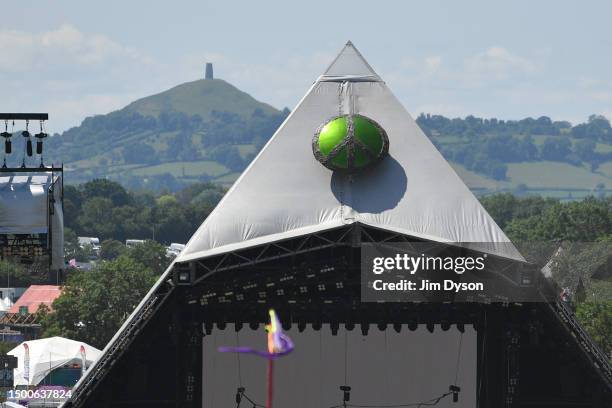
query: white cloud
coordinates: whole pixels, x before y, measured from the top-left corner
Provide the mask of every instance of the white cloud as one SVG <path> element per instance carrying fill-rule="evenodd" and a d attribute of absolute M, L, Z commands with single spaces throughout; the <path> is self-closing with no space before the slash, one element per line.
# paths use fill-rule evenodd
<path fill-rule="evenodd" d="M 134 50 L 124 46 L 103 35 L 88 35 L 82 32 L 72 25 L 65 24 L 56 29 L 41 33 L 35 33 L 13 30 L 0 30 L 0 71 L 21 72 L 32 70 L 40 71 L 42 67 L 75 64 L 79 65 L 98 64 L 110 60 L 125 59 L 135 61 L 139 63 L 151 63 L 150 59 Z"/>
<path fill-rule="evenodd" d="M 38 33 L 13 30 L 0 30 L 0 79 L 3 85 L 3 93 L 11 96 L 4 101 L 3 109 L 11 111 L 44 111 L 50 114 L 50 129 L 55 132 L 77 125 L 88 115 L 104 113 L 120 108 L 134 99 L 158 90 L 157 82 L 163 73 L 151 58 L 104 35 L 87 33 L 70 24 L 64 24 L 54 29 Z"/>
<path fill-rule="evenodd" d="M 465 74 L 471 78 L 478 77 L 485 80 L 504 80 L 517 75 L 529 75 L 535 73 L 538 68 L 536 64 L 528 59 L 512 53 L 505 48 L 496 46 L 487 49 L 483 52 L 465 59 L 464 64 Z"/>
<path fill-rule="evenodd" d="M 37 35 L 36 34 L 20 33 L 22 36 L 31 38 L 33 44 L 40 43 L 45 47 L 58 48 L 69 50 L 73 52 L 76 52 L 80 50 L 85 39 L 84 35 L 72 25 L 65 24 L 54 30 Z"/>
<path fill-rule="evenodd" d="M 608 103 L 612 102 L 612 92 L 609 90 L 599 90 L 601 91 L 597 91 L 589 93 L 589 95 L 594 101 L 599 102 Z"/>
<path fill-rule="evenodd" d="M 430 75 L 436 73 L 439 69 L 441 64 L 442 58 L 441 56 L 433 56 L 425 58 L 426 73 Z"/>

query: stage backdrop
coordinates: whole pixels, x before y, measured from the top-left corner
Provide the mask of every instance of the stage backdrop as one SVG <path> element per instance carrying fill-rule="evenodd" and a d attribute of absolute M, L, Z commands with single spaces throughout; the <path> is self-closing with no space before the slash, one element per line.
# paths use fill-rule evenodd
<path fill-rule="evenodd" d="M 355 404 L 374 405 L 417 403 L 432 399 L 446 392 L 450 384 L 456 383 L 461 389 L 459 403 L 452 403 L 451 397 L 446 397 L 436 407 L 473 408 L 476 404 L 476 333 L 469 325 L 463 335 L 453 326 L 449 331 L 442 331 L 438 325 L 432 335 L 422 324 L 415 332 L 410 332 L 405 324 L 399 334 L 390 326 L 382 332 L 372 325 L 367 336 L 363 336 L 358 325 L 349 333 L 340 328 L 337 336 L 332 336 L 329 326 L 324 325 L 321 332 L 308 328 L 300 334 L 295 327 L 288 332 L 296 347 L 294 353 L 275 362 L 275 407 L 325 408 L 340 405 L 342 394 L 338 387 L 346 383 L 352 387 L 351 402 Z M 229 323 L 224 331 L 216 330 L 204 338 L 203 408 L 224 408 L 235 406 L 234 398 L 239 383 L 246 388 L 246 394 L 259 404 L 265 404 L 266 360 L 252 356 L 220 353 L 216 350 L 220 346 L 251 345 L 266 349 L 266 336 L 262 325 L 257 332 L 245 326 L 238 334 Z M 245 401 L 240 405 L 251 408 L 251 404 Z M 345 350 L 348 364 L 345 377 Z"/>

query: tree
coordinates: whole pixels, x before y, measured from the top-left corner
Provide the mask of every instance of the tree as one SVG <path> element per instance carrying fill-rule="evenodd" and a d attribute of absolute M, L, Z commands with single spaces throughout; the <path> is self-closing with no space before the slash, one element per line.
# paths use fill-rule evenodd
<path fill-rule="evenodd" d="M 577 305 L 576 315 L 582 325 L 608 356 L 612 355 L 612 301 L 603 302 L 587 301 Z"/>
<path fill-rule="evenodd" d="M 77 235 L 71 229 L 67 228 L 64 231 L 64 254 L 66 260 L 74 259 L 80 262 L 89 262 L 93 256 L 95 258 L 95 252 L 92 245 L 88 244 L 82 246 L 79 244 Z"/>
<path fill-rule="evenodd" d="M 552 137 L 546 139 L 541 148 L 541 153 L 542 159 L 546 160 L 557 161 L 564 161 L 571 152 L 571 141 L 566 137 L 560 137 L 552 138 Z"/>
<path fill-rule="evenodd" d="M 101 244 L 100 253 L 100 258 L 104 260 L 113 260 L 126 253 L 127 249 L 125 245 L 121 242 L 113 239 L 104 240 Z"/>
<path fill-rule="evenodd" d="M 26 268 L 22 264 L 6 260 L 0 260 L 0 285 L 10 287 L 27 287 L 33 284 L 39 283 L 44 280 L 44 277 L 30 274 Z"/>
<path fill-rule="evenodd" d="M 47 314 L 43 320 L 43 336 L 52 335 L 57 335 L 88 343 L 99 348 L 103 348 L 151 287 L 155 280 L 155 276 L 152 270 L 126 256 L 121 256 L 115 260 L 102 262 L 94 267 L 91 271 L 73 271 L 69 276 L 60 296 L 53 302 L 53 313 Z"/>
<path fill-rule="evenodd" d="M 96 196 L 84 202 L 82 206 L 82 211 L 77 220 L 81 229 L 80 233 L 90 236 L 97 236 L 103 239 L 113 237 L 117 226 L 113 221 L 110 216 L 115 205 L 111 199 Z"/>
<path fill-rule="evenodd" d="M 174 242 L 186 242 L 189 238 L 195 227 L 188 219 L 188 213 L 184 207 L 174 197 L 166 195 L 159 198 L 157 204 L 153 209 L 151 215 L 151 220 L 156 224 L 156 238 L 160 236 L 160 240 L 167 244 Z"/>
<path fill-rule="evenodd" d="M 595 150 L 596 144 L 593 140 L 587 139 L 581 139 L 576 142 L 573 148 L 574 153 L 583 161 L 590 162 L 594 158 L 595 154 Z"/>
<path fill-rule="evenodd" d="M 171 260 L 166 254 L 166 248 L 157 242 L 150 240 L 146 240 L 144 243 L 138 244 L 128 250 L 128 256 L 153 271 L 154 275 L 161 275 L 169 265 Z"/>
<path fill-rule="evenodd" d="M 133 146 L 122 148 L 122 155 L 125 163 L 130 164 L 139 164 L 144 163 L 153 164 L 159 161 L 158 160 L 157 153 L 154 148 L 149 145 L 150 144 L 142 143 L 136 148 Z"/>
<path fill-rule="evenodd" d="M 507 224 L 505 231 L 511 240 L 524 241 L 560 241 L 589 242 L 594 241 L 608 234 L 612 229 L 612 199 L 601 200 L 591 197 L 579 202 L 572 202 L 564 204 L 558 202 L 542 209 L 541 213 L 534 213 L 525 218 L 515 218 Z"/>
<path fill-rule="evenodd" d="M 106 198 L 111 201 L 113 205 L 117 206 L 126 205 L 131 203 L 131 198 L 127 191 L 118 183 L 105 179 L 95 179 L 84 184 L 82 188 L 83 192 L 83 199 L 87 200 L 96 197 Z"/>

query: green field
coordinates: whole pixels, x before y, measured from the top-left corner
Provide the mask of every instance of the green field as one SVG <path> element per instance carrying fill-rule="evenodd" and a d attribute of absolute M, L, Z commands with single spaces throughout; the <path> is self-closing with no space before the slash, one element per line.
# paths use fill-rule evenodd
<path fill-rule="evenodd" d="M 451 163 L 453 168 L 464 182 L 477 194 L 489 194 L 507 191 L 517 194 L 523 194 L 538 195 L 566 200 L 575 200 L 582 199 L 588 196 L 605 194 L 612 195 L 612 163 L 604 163 L 595 174 L 586 166 L 574 166 L 566 163 L 554 162 L 527 162 L 508 164 L 508 179 L 502 181 L 494 180 L 468 170 L 456 163 Z"/>
<path fill-rule="evenodd" d="M 524 184 L 531 188 L 588 189 L 594 189 L 597 184 L 602 183 L 606 186 L 612 186 L 612 172 L 608 173 L 593 173 L 585 166 L 575 166 L 566 163 L 543 161 L 540 162 L 512 163 L 508 164 L 508 177 L 511 184 L 515 185 Z"/>
<path fill-rule="evenodd" d="M 138 176 L 149 176 L 168 173 L 178 178 L 184 177 L 197 176 L 204 174 L 208 175 L 212 177 L 218 177 L 231 171 L 224 166 L 216 162 L 210 161 L 197 161 L 195 162 L 183 162 L 165 163 L 157 165 L 142 167 L 135 169 L 131 173 Z"/>
<path fill-rule="evenodd" d="M 488 178 L 485 176 L 466 169 L 463 165 L 452 162 L 451 164 L 453 168 L 466 185 L 472 189 L 496 190 L 503 189 L 511 188 L 512 184 L 508 182 L 495 180 Z"/>
<path fill-rule="evenodd" d="M 256 147 L 253 145 L 249 145 L 243 144 L 241 145 L 236 145 L 237 148 L 240 154 L 243 158 L 247 157 L 248 155 L 256 153 Z"/>

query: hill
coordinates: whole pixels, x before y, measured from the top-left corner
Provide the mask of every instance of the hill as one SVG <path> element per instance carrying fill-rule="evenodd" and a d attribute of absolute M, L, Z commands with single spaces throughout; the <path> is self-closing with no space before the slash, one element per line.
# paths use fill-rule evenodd
<path fill-rule="evenodd" d="M 592 195 L 606 195 L 612 193 L 612 128 L 607 118 L 597 115 L 591 115 L 587 122 L 573 126 L 567 121 L 553 121 L 546 116 L 516 120 L 485 119 L 472 116 L 450 119 L 443 116 L 421 114 L 417 119 L 418 123 L 459 174 L 474 191 L 483 194 L 502 191 L 511 191 L 517 195 L 536 194 L 570 200 Z"/>
<path fill-rule="evenodd" d="M 246 166 L 288 114 L 288 109 L 280 111 L 267 104 L 260 102 L 222 79 L 200 80 L 182 84 L 160 93 L 140 99 L 117 111 L 86 118 L 81 125 L 49 138 L 46 156 L 65 163 L 68 171 L 66 181 L 75 184 L 96 178 L 111 178 L 133 188 L 167 189 L 174 190 L 186 184 L 197 182 L 215 181 L 223 183 L 231 182 Z"/>
<path fill-rule="evenodd" d="M 181 112 L 189 116 L 199 115 L 203 120 L 210 120 L 214 117 L 213 112 L 229 112 L 237 114 L 244 119 L 251 118 L 256 111 L 264 115 L 277 115 L 279 111 L 269 105 L 258 101 L 243 91 L 220 79 L 205 80 L 205 79 L 184 83 L 161 93 L 140 99 L 126 106 L 124 110 L 138 113 L 144 116 L 159 117 L 161 113 L 170 111 Z"/>
<path fill-rule="evenodd" d="M 255 99 L 222 79 L 192 81 L 135 101 L 115 112 L 86 118 L 81 125 L 49 138 L 45 156 L 57 162 L 64 162 L 67 168 L 67 182 L 77 184 L 96 178 L 107 178 L 118 181 L 129 188 L 164 189 L 175 191 L 194 182 L 214 182 L 227 185 L 234 181 L 289 113 L 287 107 L 282 111 Z M 509 190 L 518 195 L 537 194 L 569 200 L 591 195 L 606 195 L 612 193 L 612 128 L 605 117 L 594 115 L 585 123 L 575 125 L 562 121 L 553 121 L 547 117 L 506 120 L 470 116 L 458 118 L 421 114 L 416 121 L 468 185 L 479 195 Z M 21 138 L 16 138 L 14 150 L 20 151 Z"/>

